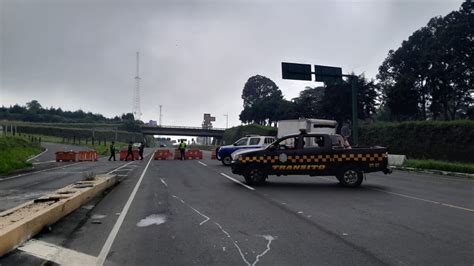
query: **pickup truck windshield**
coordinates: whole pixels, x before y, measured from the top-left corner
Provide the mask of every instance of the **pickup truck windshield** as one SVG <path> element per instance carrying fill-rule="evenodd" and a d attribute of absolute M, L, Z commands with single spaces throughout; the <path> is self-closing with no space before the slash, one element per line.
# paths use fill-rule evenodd
<path fill-rule="evenodd" d="M 247 140 L 248 140 L 247 138 L 243 138 L 239 140 L 234 143 L 234 146 L 243 146 L 247 144 Z"/>

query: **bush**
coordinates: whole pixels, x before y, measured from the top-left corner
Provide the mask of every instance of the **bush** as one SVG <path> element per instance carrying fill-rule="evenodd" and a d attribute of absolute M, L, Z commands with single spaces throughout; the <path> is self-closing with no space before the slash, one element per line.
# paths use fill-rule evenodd
<path fill-rule="evenodd" d="M 407 160 L 404 164 L 403 166 L 408 167 L 424 169 L 430 169 L 446 171 L 454 172 L 467 173 L 474 174 L 474 164 L 470 163 L 456 163 L 448 162 L 433 160 Z"/>
<path fill-rule="evenodd" d="M 456 121 L 419 121 L 395 123 L 379 123 L 361 126 L 359 132 L 359 141 L 361 145 L 368 146 L 378 145 L 387 147 L 389 153 L 398 154 L 406 154 L 409 158 L 426 159 L 435 159 L 447 161 L 474 162 L 474 121 L 464 120 L 458 120 Z"/>

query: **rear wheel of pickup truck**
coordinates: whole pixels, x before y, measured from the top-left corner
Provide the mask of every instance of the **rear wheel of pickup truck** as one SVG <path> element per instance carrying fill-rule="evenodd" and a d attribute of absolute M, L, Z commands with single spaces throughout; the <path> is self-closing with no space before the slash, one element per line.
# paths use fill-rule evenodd
<path fill-rule="evenodd" d="M 251 167 L 245 172 L 244 177 L 245 179 L 247 184 L 252 185 L 260 185 L 264 184 L 267 177 L 268 176 L 259 169 L 255 167 Z"/>
<path fill-rule="evenodd" d="M 230 155 L 224 155 L 222 159 L 221 160 L 222 164 L 226 166 L 230 166 L 232 161 L 232 159 Z"/>
<path fill-rule="evenodd" d="M 347 168 L 342 171 L 336 176 L 340 183 L 345 186 L 348 187 L 356 187 L 360 185 L 362 183 L 363 179 L 363 175 L 362 171 L 358 171 L 357 169 L 353 168 Z"/>

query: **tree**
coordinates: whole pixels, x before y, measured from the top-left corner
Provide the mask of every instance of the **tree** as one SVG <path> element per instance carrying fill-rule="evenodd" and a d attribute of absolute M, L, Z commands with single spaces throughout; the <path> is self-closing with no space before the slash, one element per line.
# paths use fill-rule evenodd
<path fill-rule="evenodd" d="M 38 113 L 42 108 L 41 104 L 36 100 L 32 100 L 32 101 L 26 103 L 27 108 L 30 113 Z"/>
<path fill-rule="evenodd" d="M 472 16 L 473 2 L 467 1 L 462 4 L 460 10 L 452 12 L 445 17 L 436 17 L 431 19 L 427 25 L 416 31 L 395 51 L 391 50 L 379 69 L 377 77 L 383 96 L 384 105 L 389 111 L 392 120 L 404 120 L 425 119 L 429 118 L 450 120 L 465 116 L 469 108 L 473 103 L 474 92 L 472 86 L 474 78 L 472 72 L 474 41 L 472 34 L 474 23 Z"/>
<path fill-rule="evenodd" d="M 323 104 L 324 91 L 326 89 L 323 87 L 317 87 L 313 88 L 309 87 L 306 87 L 305 90 L 301 91 L 298 97 L 293 99 L 295 112 L 298 118 L 316 118 L 324 116 L 321 109 Z"/>
<path fill-rule="evenodd" d="M 132 113 L 128 113 L 126 114 L 122 114 L 121 119 L 124 121 L 133 121 L 135 120 L 133 115 Z"/>
<path fill-rule="evenodd" d="M 321 104 L 320 110 L 321 118 L 336 120 L 341 124 L 346 121 L 352 121 L 352 80 L 348 79 L 338 83 L 328 84 L 324 89 L 324 94 L 320 102 Z M 368 119 L 375 115 L 378 86 L 376 85 L 374 80 L 368 81 L 363 74 L 356 77 L 357 86 L 358 92 L 357 96 L 358 106 L 358 113 L 357 115 L 359 119 Z"/>
<path fill-rule="evenodd" d="M 283 97 L 281 91 L 273 81 L 266 77 L 257 74 L 256 76 L 250 77 L 244 86 L 242 94 L 243 104 L 244 109 L 239 116 L 241 121 L 245 123 L 256 123 L 264 125 L 269 125 L 279 120 L 279 113 L 280 105 L 283 104 Z"/>

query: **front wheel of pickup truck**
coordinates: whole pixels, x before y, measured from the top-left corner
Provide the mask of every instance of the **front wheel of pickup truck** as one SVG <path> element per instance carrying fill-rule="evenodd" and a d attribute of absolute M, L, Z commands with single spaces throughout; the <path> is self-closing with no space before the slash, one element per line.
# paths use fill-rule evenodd
<path fill-rule="evenodd" d="M 230 166 L 232 161 L 232 159 L 230 155 L 224 155 L 221 159 L 222 164 L 225 166 Z"/>
<path fill-rule="evenodd" d="M 337 178 L 341 184 L 347 187 L 359 187 L 363 180 L 363 173 L 353 168 L 347 168 L 340 172 L 337 176 Z"/>
<path fill-rule="evenodd" d="M 247 184 L 252 185 L 260 185 L 264 184 L 267 177 L 267 175 L 257 168 L 251 167 L 244 173 L 244 177 L 246 181 Z"/>

